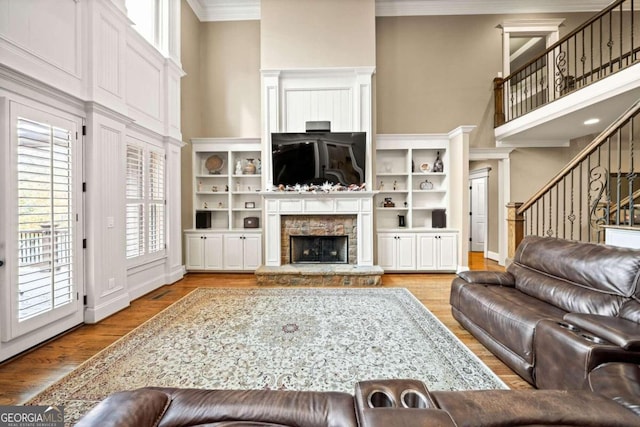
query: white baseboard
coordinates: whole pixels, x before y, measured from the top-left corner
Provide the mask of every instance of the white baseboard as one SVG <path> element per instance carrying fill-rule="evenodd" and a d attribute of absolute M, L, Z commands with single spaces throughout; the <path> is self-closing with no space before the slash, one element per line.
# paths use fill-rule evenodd
<path fill-rule="evenodd" d="M 499 262 L 500 257 L 498 253 L 490 251 L 488 251 L 486 257 L 487 258 L 497 262 Z"/>
<path fill-rule="evenodd" d="M 129 306 L 131 299 L 129 293 L 124 293 L 117 298 L 109 301 L 107 303 L 100 306 L 89 308 L 85 308 L 84 317 L 84 322 L 90 324 L 96 323 L 105 318 Z"/>

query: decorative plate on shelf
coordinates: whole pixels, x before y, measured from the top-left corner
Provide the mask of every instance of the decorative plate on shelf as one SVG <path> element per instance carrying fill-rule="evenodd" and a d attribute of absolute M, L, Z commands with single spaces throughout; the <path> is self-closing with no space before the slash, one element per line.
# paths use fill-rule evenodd
<path fill-rule="evenodd" d="M 224 165 L 224 160 L 219 156 L 215 154 L 209 157 L 208 157 L 205 163 L 205 166 L 207 170 L 208 170 L 210 174 L 219 174 L 222 169 Z"/>
<path fill-rule="evenodd" d="M 430 165 L 427 163 L 422 163 L 420 166 L 420 170 L 425 173 L 430 171 L 431 169 Z"/>

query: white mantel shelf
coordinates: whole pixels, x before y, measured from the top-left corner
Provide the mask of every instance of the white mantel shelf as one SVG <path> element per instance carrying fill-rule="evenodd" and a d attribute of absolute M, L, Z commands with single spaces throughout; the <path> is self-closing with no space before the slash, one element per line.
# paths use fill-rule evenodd
<path fill-rule="evenodd" d="M 373 266 L 373 213 L 374 209 L 373 198 L 377 193 L 373 191 L 347 191 L 323 193 L 274 191 L 261 193 L 265 202 L 265 265 L 270 267 L 281 266 L 281 215 L 355 215 L 357 219 L 358 266 Z"/>

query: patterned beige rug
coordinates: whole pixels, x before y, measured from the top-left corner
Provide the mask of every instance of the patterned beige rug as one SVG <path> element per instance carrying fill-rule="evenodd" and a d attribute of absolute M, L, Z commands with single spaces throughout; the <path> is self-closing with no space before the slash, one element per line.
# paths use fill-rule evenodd
<path fill-rule="evenodd" d="M 28 402 L 32 404 L 64 405 L 66 421 L 73 422 L 111 392 L 147 386 L 242 389 L 330 390 L 352 392 L 357 381 L 386 378 L 413 378 L 423 380 L 431 390 L 491 389 L 507 387 L 406 289 L 201 289 L 194 291 L 110 346 Z"/>

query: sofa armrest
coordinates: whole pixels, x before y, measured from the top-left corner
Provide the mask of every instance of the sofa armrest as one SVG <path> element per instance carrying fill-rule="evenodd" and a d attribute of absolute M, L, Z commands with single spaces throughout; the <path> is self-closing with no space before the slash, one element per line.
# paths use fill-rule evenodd
<path fill-rule="evenodd" d="M 165 393 L 160 391 L 147 389 L 138 389 L 138 390 L 118 392 L 112 394 L 102 401 L 78 422 L 75 426 L 84 427 L 96 426 L 107 427 L 145 427 L 157 426 L 159 418 L 161 419 L 171 402 L 171 398 Z"/>
<path fill-rule="evenodd" d="M 638 323 L 617 317 L 606 316 L 593 314 L 573 313 L 569 313 L 564 316 L 564 320 L 605 340 L 617 345 L 625 350 L 632 351 L 640 351 L 640 326 Z"/>
<path fill-rule="evenodd" d="M 511 286 L 511 287 L 515 286 L 515 279 L 513 275 L 507 272 L 481 271 L 466 271 L 458 273 L 458 277 L 469 283 L 478 283 L 490 285 Z"/>

